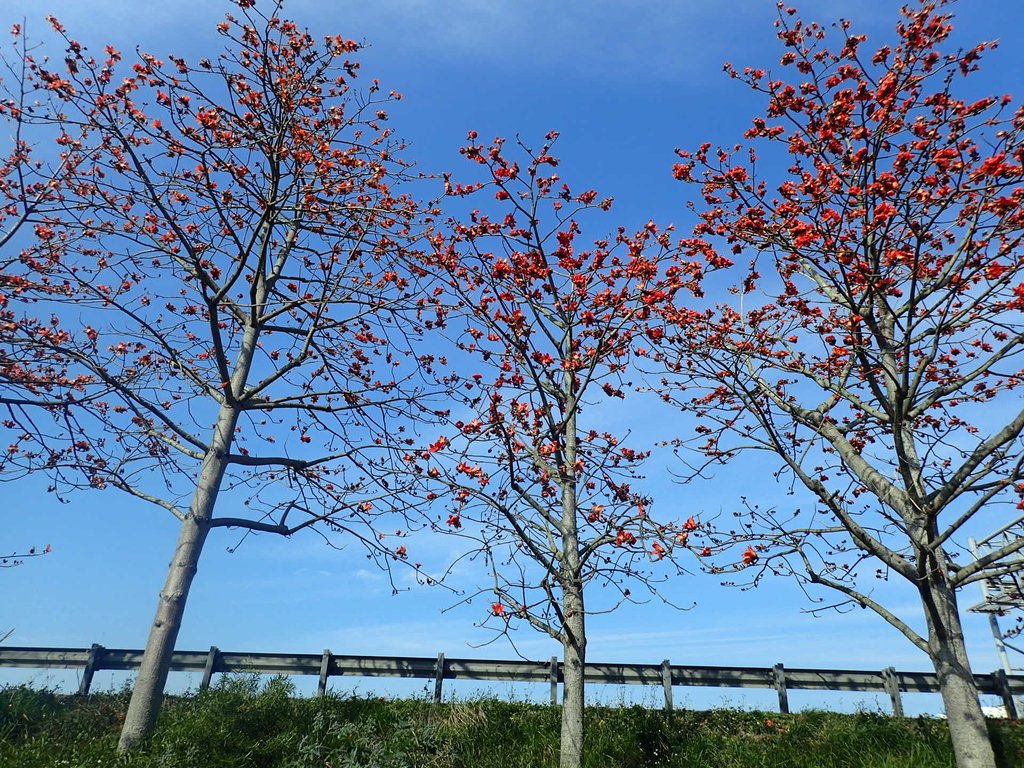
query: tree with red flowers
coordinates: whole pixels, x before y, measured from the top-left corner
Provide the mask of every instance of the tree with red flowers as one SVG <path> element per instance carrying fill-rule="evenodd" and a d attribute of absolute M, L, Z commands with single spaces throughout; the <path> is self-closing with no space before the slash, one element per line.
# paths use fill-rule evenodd
<path fill-rule="evenodd" d="M 44 252 L 32 246 L 34 240 L 48 232 L 47 216 L 61 207 L 63 168 L 55 169 L 33 155 L 34 148 L 28 139 L 24 82 L 25 44 L 20 24 L 11 29 L 13 58 L 0 54 L 0 120 L 5 129 L 3 139 L 7 144 L 0 149 L 0 404 L 6 413 L 2 424 L 9 429 L 25 429 L 29 423 L 23 416 L 26 407 L 53 403 L 65 388 L 80 389 L 82 382 L 69 379 L 63 362 L 55 356 L 40 357 L 33 349 L 15 343 L 18 337 L 60 334 L 59 327 L 41 318 L 29 318 L 15 314 L 15 304 L 24 304 L 39 295 L 60 296 L 65 286 L 48 278 L 49 269 L 58 253 L 53 248 Z"/>
<path fill-rule="evenodd" d="M 631 598 L 630 587 L 656 587 L 650 566 L 670 564 L 674 552 L 697 526 L 693 519 L 679 529 L 657 523 L 649 516 L 651 501 L 637 486 L 639 466 L 647 453 L 627 446 L 628 428 L 602 426 L 616 421 L 612 410 L 631 388 L 627 380 L 641 337 L 657 305 L 694 286 L 689 270 L 667 264 L 675 246 L 670 233 L 650 223 L 634 233 L 623 229 L 589 246 L 580 244 L 584 219 L 611 206 L 593 191 L 573 192 L 554 172 L 553 132 L 538 151 L 521 145 L 511 154 L 500 138 L 487 147 L 472 132 L 462 154 L 481 168 L 482 180 L 467 184 L 446 183 L 451 206 L 487 205 L 451 219 L 445 232 L 437 232 L 420 268 L 438 285 L 430 301 L 424 300 L 424 322 L 448 342 L 446 358 L 425 360 L 450 393 L 449 425 L 429 444 L 404 454 L 409 471 L 422 482 L 424 502 L 446 510 L 433 524 L 461 538 L 467 557 L 485 563 L 488 579 L 469 599 L 483 596 L 488 606 L 486 624 L 507 637 L 519 625 L 528 625 L 560 642 L 565 656 L 560 765 L 580 766 L 583 752 L 583 704 L 588 618 Z M 592 586 L 606 586 L 605 600 L 595 606 Z"/>
<path fill-rule="evenodd" d="M 43 548 L 32 547 L 23 552 L 16 552 L 0 555 L 0 568 L 7 568 L 16 567 L 22 564 L 26 559 L 44 556 L 51 552 L 51 546 L 48 544 Z"/>
<path fill-rule="evenodd" d="M 6 293 L 5 335 L 29 359 L 59 361 L 77 386 L 63 389 L 59 401 L 32 415 L 33 430 L 19 431 L 6 459 L 11 467 L 48 473 L 57 492 L 86 487 L 115 489 L 177 517 L 181 528 L 121 736 L 121 751 L 139 746 L 154 726 L 184 608 L 208 534 L 219 526 L 288 536 L 310 525 L 360 538 L 381 555 L 373 525 L 380 498 L 390 505 L 399 488 L 376 480 L 385 455 L 374 436 L 397 433 L 412 412 L 412 364 L 404 365 L 410 324 L 396 322 L 413 288 L 400 270 L 398 255 L 410 242 L 417 208 L 391 187 L 404 176 L 384 109 L 397 95 L 383 96 L 375 81 L 363 95 L 353 89 L 359 44 L 336 36 L 319 40 L 278 15 L 279 2 L 262 14 L 250 0 L 236 0 L 243 13 L 218 25 L 226 49 L 214 60 L 161 59 L 142 52 L 130 64 L 112 47 L 97 57 L 50 20 L 66 51 L 58 60 L 25 56 L 23 87 L 39 103 L 20 119 L 35 130 L 55 129 L 62 204 L 35 225 L 28 258 L 7 260 L 15 272 L 4 280 L 38 281 L 44 263 L 46 283 L 61 290 Z M 230 515 L 215 514 L 228 503 Z"/>
<path fill-rule="evenodd" d="M 791 510 L 748 500 L 731 541 L 747 548 L 741 563 L 755 583 L 764 573 L 782 573 L 839 591 L 844 604 L 872 609 L 929 656 L 938 675 L 959 766 L 995 765 L 964 642 L 957 590 L 1015 567 L 1007 558 L 1024 547 L 1018 540 L 975 560 L 967 553 L 966 536 L 996 528 L 1024 508 L 1024 414 L 1015 391 L 1024 376 L 1024 259 L 1024 111 L 1011 109 L 1009 97 L 964 98 L 957 95 L 992 42 L 966 50 L 947 48 L 951 25 L 945 2 L 923 2 L 903 10 L 895 44 L 870 49 L 846 20 L 834 26 L 840 45 L 829 48 L 827 30 L 780 5 L 778 35 L 786 49 L 779 65 L 796 71 L 792 79 L 755 69 L 726 71 L 768 99 L 767 111 L 745 133 L 750 145 L 683 155 L 675 175 L 702 188 L 701 221 L 689 246 L 712 266 L 736 273 L 732 300 L 709 309 L 674 309 L 660 350 L 669 372 L 664 381 L 664 397 L 698 417 L 699 475 L 750 450 L 766 451 L 779 461 L 779 476 L 810 493 L 810 508 Z M 869 574 L 901 580 L 918 594 L 923 617 L 904 614 L 873 592 Z M 741 257 L 748 267 L 730 266 Z"/>

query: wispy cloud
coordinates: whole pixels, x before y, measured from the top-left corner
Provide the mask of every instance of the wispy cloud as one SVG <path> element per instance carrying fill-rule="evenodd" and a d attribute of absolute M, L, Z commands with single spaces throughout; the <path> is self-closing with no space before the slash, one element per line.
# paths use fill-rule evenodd
<path fill-rule="evenodd" d="M 380 0 L 370 3 L 347 0 L 327 5 L 311 0 L 294 0 L 286 5 L 285 14 L 322 33 L 340 34 L 367 41 L 391 58 L 459 62 L 517 73 L 559 72 L 559 77 L 613 79 L 642 77 L 660 82 L 702 76 L 706 69 L 717 70 L 722 61 L 710 61 L 702 54 L 716 50 L 743 30 L 759 26 L 764 29 L 773 12 L 772 4 L 752 0 L 723 4 L 712 0 L 623 2 L 572 0 L 553 4 L 544 0 Z M 157 50 L 170 40 L 189 46 L 213 34 L 212 25 L 225 13 L 235 10 L 230 3 L 195 3 L 185 0 L 139 5 L 116 0 L 51 0 L 43 9 L 36 0 L 9 0 L 3 15 L 5 21 L 27 17 L 38 30 L 43 13 L 55 13 L 74 34 L 95 42 L 110 40 L 125 46 L 135 42 Z M 770 43 L 769 27 L 762 39 Z"/>
<path fill-rule="evenodd" d="M 318 23 L 343 22 L 374 44 L 433 59 L 462 60 L 521 73 L 558 72 L 560 77 L 599 78 L 645 77 L 657 80 L 671 80 L 700 71 L 704 65 L 693 53 L 734 33 L 736 26 L 749 24 L 749 16 L 734 4 L 713 3 L 708 0 L 682 3 L 659 0 L 626 3 L 573 0 L 557 3 L 534 0 L 383 0 L 372 4 L 342 3 L 336 18 L 328 18 L 308 0 L 293 5 L 295 12 L 306 20 L 320 16 Z M 760 15 L 752 5 L 755 17 Z"/>

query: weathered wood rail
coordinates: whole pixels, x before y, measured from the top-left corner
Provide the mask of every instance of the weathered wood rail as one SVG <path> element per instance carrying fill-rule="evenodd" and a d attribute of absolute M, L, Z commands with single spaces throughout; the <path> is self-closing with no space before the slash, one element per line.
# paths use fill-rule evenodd
<path fill-rule="evenodd" d="M 434 680 L 433 701 L 441 702 L 443 680 L 457 680 L 548 683 L 552 705 L 557 703 L 557 684 L 562 681 L 562 666 L 556 656 L 545 662 L 448 658 L 442 653 L 432 657 L 357 656 L 334 654 L 329 650 L 316 654 L 226 652 L 212 646 L 208 651 L 175 651 L 170 670 L 202 673 L 200 689 L 208 688 L 214 673 L 251 673 L 319 676 L 318 693 L 324 695 L 330 677 L 395 677 Z M 935 673 L 898 671 L 891 667 L 876 671 L 771 667 L 734 667 L 675 665 L 666 660 L 660 664 L 587 663 L 586 682 L 597 684 L 662 686 L 666 710 L 673 707 L 673 688 L 679 686 L 775 689 L 781 712 L 789 712 L 788 695 L 789 690 L 815 690 L 887 693 L 895 716 L 903 716 L 902 692 L 938 693 L 938 682 Z M 87 695 L 97 670 L 134 670 L 140 666 L 143 650 L 111 649 L 95 644 L 89 649 L 69 648 L 0 647 L 0 667 L 51 669 L 82 669 L 78 694 Z M 990 674 L 975 674 L 975 682 L 980 693 L 1000 695 L 1009 717 L 1019 718 L 1014 697 L 1024 695 L 1024 675 L 1008 675 L 1000 669 Z"/>

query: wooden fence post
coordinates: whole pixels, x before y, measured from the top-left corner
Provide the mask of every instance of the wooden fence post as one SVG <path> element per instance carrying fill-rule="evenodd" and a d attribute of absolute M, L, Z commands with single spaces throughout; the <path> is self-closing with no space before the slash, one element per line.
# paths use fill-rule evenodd
<path fill-rule="evenodd" d="M 1018 719 L 1018 713 L 1006 673 L 1002 668 L 992 673 L 993 679 L 1001 697 L 1006 711 L 1007 717 L 1014 720 Z"/>
<path fill-rule="evenodd" d="M 779 705 L 779 711 L 782 713 L 789 713 L 788 692 L 786 686 L 786 682 L 784 666 L 782 663 L 777 663 L 772 670 L 773 683 L 778 695 Z"/>
<path fill-rule="evenodd" d="M 662 682 L 664 693 L 664 706 L 665 710 L 671 712 L 673 708 L 673 694 L 672 687 L 673 681 L 672 676 L 671 663 L 669 659 L 664 659 L 661 665 Z"/>
<path fill-rule="evenodd" d="M 439 653 L 437 657 L 435 676 L 434 692 L 433 699 L 434 703 L 440 703 L 442 698 L 442 690 L 445 668 L 445 658 L 444 653 Z"/>
<path fill-rule="evenodd" d="M 550 660 L 549 676 L 550 682 L 550 701 L 552 706 L 558 706 L 558 683 L 559 661 L 557 656 L 552 656 Z"/>
<path fill-rule="evenodd" d="M 99 668 L 99 666 L 102 654 L 105 649 L 102 645 L 94 643 L 90 649 L 79 686 L 78 695 L 86 695 L 89 693 L 95 671 Z"/>
<path fill-rule="evenodd" d="M 902 718 L 904 715 L 899 681 L 894 668 L 890 666 L 885 668 L 881 672 L 885 689 L 891 700 L 894 717 Z"/>
<path fill-rule="evenodd" d="M 324 649 L 320 665 L 317 696 L 322 697 L 326 696 L 329 675 L 329 671 L 332 655 L 330 649 Z"/>
<path fill-rule="evenodd" d="M 204 691 L 210 689 L 210 682 L 213 678 L 213 673 L 217 671 L 217 657 L 220 656 L 220 649 L 215 645 L 210 645 L 210 652 L 206 658 L 206 665 L 203 669 L 203 678 L 199 685 L 199 690 Z"/>

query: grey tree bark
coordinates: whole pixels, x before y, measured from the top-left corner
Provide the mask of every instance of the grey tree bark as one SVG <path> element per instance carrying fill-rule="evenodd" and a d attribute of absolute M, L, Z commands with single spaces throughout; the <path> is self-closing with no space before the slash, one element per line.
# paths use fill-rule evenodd
<path fill-rule="evenodd" d="M 580 768 L 583 760 L 585 727 L 584 722 L 585 665 L 586 655 L 585 616 L 583 610 L 583 596 L 581 590 L 575 590 L 575 594 L 565 594 L 566 616 L 563 641 L 564 677 L 560 747 L 560 768 Z"/>
<path fill-rule="evenodd" d="M 581 768 L 584 754 L 584 711 L 586 640 L 586 617 L 581 572 L 582 568 L 577 517 L 578 497 L 576 463 L 578 451 L 576 386 L 574 376 L 566 375 L 564 385 L 564 392 L 569 406 L 565 431 L 564 482 L 562 492 L 561 544 L 563 549 L 560 567 L 560 585 L 562 593 L 562 634 L 564 678 L 560 748 L 560 768 Z"/>
<path fill-rule="evenodd" d="M 141 747 L 155 728 L 171 661 L 190 589 L 195 575 L 214 511 L 217 497 L 227 464 L 226 457 L 238 415 L 236 409 L 224 405 L 217 425 L 214 443 L 204 460 L 199 480 L 188 515 L 181 525 L 179 536 L 157 607 L 117 748 L 123 753 Z"/>
<path fill-rule="evenodd" d="M 974 680 L 966 648 L 955 592 L 946 582 L 944 574 L 933 571 L 920 589 L 928 630 L 927 642 L 929 654 L 938 677 L 953 748 L 958 768 L 995 768 L 996 762 Z"/>
<path fill-rule="evenodd" d="M 198 563 L 208 530 L 204 524 L 191 517 L 183 522 L 173 558 L 170 565 L 147 642 L 120 737 L 118 749 L 122 753 L 134 750 L 144 745 L 155 727 L 171 661 L 191 585 L 197 571 Z"/>
<path fill-rule="evenodd" d="M 235 395 L 243 391 L 249 376 L 257 344 L 259 332 L 251 325 L 245 333 L 237 355 L 233 372 L 220 406 L 211 442 L 205 454 L 188 514 L 183 521 L 176 546 L 161 593 L 119 741 L 118 750 L 123 753 L 136 749 L 144 744 L 155 728 L 171 661 L 189 593 L 214 513 L 217 499 L 228 464 L 228 458 L 242 406 Z M 262 286 L 258 286 L 259 300 L 263 298 Z"/>

